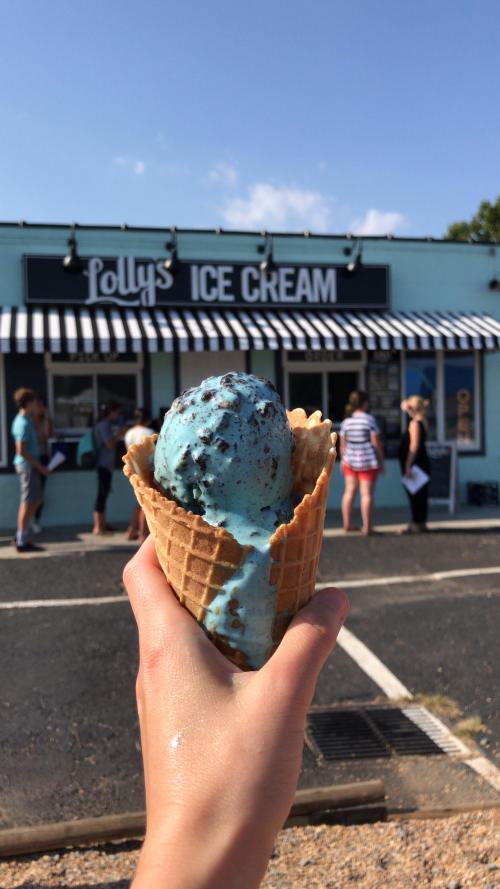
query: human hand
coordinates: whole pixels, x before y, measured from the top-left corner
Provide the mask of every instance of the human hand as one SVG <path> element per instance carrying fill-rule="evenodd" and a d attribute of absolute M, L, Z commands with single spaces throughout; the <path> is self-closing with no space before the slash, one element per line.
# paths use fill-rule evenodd
<path fill-rule="evenodd" d="M 40 474 L 46 477 L 50 476 L 50 472 L 47 467 L 42 464 L 38 464 L 38 470 Z"/>
<path fill-rule="evenodd" d="M 151 536 L 125 568 L 124 580 L 138 626 L 140 663 L 136 687 L 146 791 L 147 830 L 133 889 L 255 889 L 263 877 L 276 835 L 284 823 L 292 804 L 301 762 L 305 719 L 321 667 L 330 654 L 349 609 L 346 594 L 334 589 L 323 590 L 295 617 L 274 656 L 257 672 L 243 672 L 229 662 L 215 647 L 189 613 L 179 603 L 162 573 Z"/>

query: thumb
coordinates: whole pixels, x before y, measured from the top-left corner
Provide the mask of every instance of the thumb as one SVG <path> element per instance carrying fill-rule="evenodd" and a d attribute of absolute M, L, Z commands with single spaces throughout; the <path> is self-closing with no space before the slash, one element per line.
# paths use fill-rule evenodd
<path fill-rule="evenodd" d="M 268 672 L 271 682 L 273 677 L 281 685 L 285 682 L 289 694 L 302 700 L 306 708 L 312 699 L 316 683 L 321 669 L 333 649 L 340 630 L 349 612 L 349 601 L 345 592 L 332 587 L 317 592 L 308 604 L 296 614 L 277 650 L 263 669 Z"/>

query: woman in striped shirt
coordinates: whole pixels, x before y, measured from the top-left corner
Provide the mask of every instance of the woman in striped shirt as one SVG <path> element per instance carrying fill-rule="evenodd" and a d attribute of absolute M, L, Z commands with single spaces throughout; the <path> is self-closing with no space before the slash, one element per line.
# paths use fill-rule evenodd
<path fill-rule="evenodd" d="M 357 490 L 360 489 L 361 511 L 364 535 L 374 534 L 372 524 L 373 490 L 378 474 L 384 470 L 384 457 L 379 428 L 373 416 L 368 413 L 368 394 L 361 390 L 354 390 L 350 395 L 345 410 L 345 417 L 340 428 L 340 448 L 345 484 L 345 490 L 342 501 L 342 509 L 343 527 L 346 532 L 360 530 L 352 525 L 352 511 Z"/>

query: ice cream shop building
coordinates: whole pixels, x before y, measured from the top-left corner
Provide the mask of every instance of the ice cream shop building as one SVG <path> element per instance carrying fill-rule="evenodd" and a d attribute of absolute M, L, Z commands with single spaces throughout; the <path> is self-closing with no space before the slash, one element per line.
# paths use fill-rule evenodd
<path fill-rule="evenodd" d="M 10 429 L 15 409 L 11 393 L 20 386 L 32 387 L 46 400 L 54 425 L 53 447 L 63 449 L 67 460 L 50 478 L 46 490 L 46 524 L 79 524 L 90 519 L 95 491 L 95 472 L 77 467 L 76 452 L 80 437 L 95 420 L 101 402 L 118 400 L 127 420 L 136 406 L 148 406 L 157 422 L 177 394 L 207 376 L 242 369 L 272 379 L 288 406 L 320 410 L 339 424 L 349 392 L 358 387 L 369 391 L 370 409 L 380 423 L 388 459 L 386 472 L 377 485 L 378 505 L 405 503 L 396 454 L 404 421 L 399 406 L 403 396 L 419 393 L 429 398 L 430 439 L 442 445 L 455 445 L 458 499 L 464 502 L 472 484 L 498 483 L 500 471 L 500 245 L 414 239 L 138 228 L 4 223 L 0 225 L 0 529 L 14 526 L 18 497 Z M 125 480 L 117 470 L 109 506 L 111 519 L 126 521 L 132 500 Z M 343 484 L 336 470 L 329 505 L 338 506 Z"/>

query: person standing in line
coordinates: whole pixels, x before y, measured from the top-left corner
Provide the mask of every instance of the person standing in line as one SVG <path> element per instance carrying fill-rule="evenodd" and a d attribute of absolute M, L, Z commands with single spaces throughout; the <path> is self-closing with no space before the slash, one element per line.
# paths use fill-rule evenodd
<path fill-rule="evenodd" d="M 141 443 L 145 437 L 149 436 L 154 434 L 154 430 L 151 426 L 151 415 L 145 408 L 137 408 L 134 412 L 134 425 L 125 432 L 125 445 L 128 451 L 131 445 L 137 445 Z M 143 543 L 149 532 L 144 512 L 141 507 L 137 504 L 133 510 L 126 536 L 130 540 L 135 540 L 139 539 Z"/>
<path fill-rule="evenodd" d="M 18 553 L 42 551 L 42 547 L 37 546 L 28 540 L 30 521 L 42 500 L 42 490 L 41 477 L 49 474 L 47 468 L 41 463 L 39 447 L 35 426 L 32 419 L 36 410 L 36 396 L 33 390 L 26 388 L 19 388 L 14 393 L 14 400 L 19 411 L 12 422 L 11 431 L 15 444 L 14 467 L 20 483 L 20 503 L 18 512 L 16 536 L 16 547 Z"/>
<path fill-rule="evenodd" d="M 49 440 L 53 434 L 53 428 L 46 404 L 42 398 L 37 397 L 33 419 L 38 441 L 40 456 L 40 463 L 45 467 L 48 465 L 50 457 L 49 450 Z M 35 534 L 39 534 L 42 530 L 40 521 L 44 504 L 43 499 L 46 480 L 46 476 L 42 474 L 40 478 L 42 489 L 42 500 L 36 510 L 31 525 L 32 529 Z"/>
<path fill-rule="evenodd" d="M 373 499 L 373 490 L 379 473 L 384 471 L 384 455 L 379 428 L 373 416 L 368 413 L 368 395 L 364 390 L 351 391 L 345 410 L 345 417 L 340 428 L 340 449 L 345 485 L 345 489 L 342 501 L 342 515 L 344 532 L 360 530 L 352 525 L 352 511 L 357 491 L 359 486 L 363 533 L 367 536 L 374 534 L 372 523 Z"/>
<path fill-rule="evenodd" d="M 96 453 L 96 462 L 98 481 L 98 490 L 94 510 L 93 534 L 99 535 L 112 533 L 114 529 L 106 523 L 105 513 L 107 500 L 111 490 L 112 475 L 114 469 L 117 443 L 125 436 L 122 426 L 114 432 L 113 428 L 120 416 L 120 406 L 115 402 L 110 402 L 101 409 L 101 417 L 94 429 L 94 438 Z"/>
<path fill-rule="evenodd" d="M 428 426 L 426 411 L 429 402 L 420 395 L 413 395 L 401 402 L 401 410 L 407 413 L 409 420 L 407 431 L 402 435 L 399 451 L 399 457 L 402 474 L 410 478 L 412 466 L 417 466 L 429 476 L 430 470 L 430 463 L 426 445 Z M 421 533 L 427 531 L 429 480 L 412 495 L 405 487 L 410 503 L 412 521 L 400 533 Z"/>

